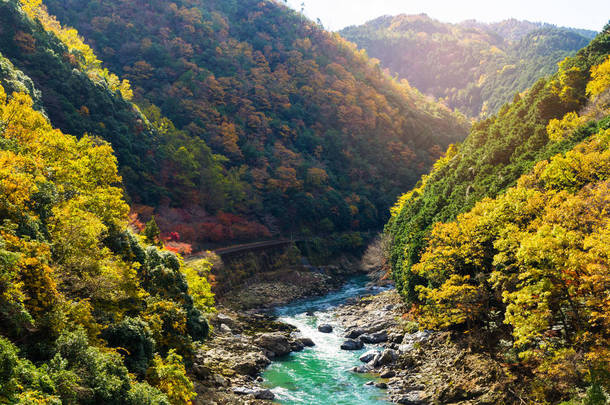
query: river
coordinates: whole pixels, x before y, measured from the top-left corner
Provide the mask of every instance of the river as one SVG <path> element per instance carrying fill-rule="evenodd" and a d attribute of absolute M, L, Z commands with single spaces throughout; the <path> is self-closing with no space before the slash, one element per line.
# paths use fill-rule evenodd
<path fill-rule="evenodd" d="M 371 292 L 365 285 L 369 279 L 365 277 L 358 277 L 349 282 L 340 290 L 322 297 L 298 302 L 276 309 L 277 314 L 281 320 L 297 327 L 305 337 L 311 338 L 314 342 L 315 346 L 279 359 L 275 360 L 263 374 L 265 385 L 273 391 L 276 396 L 276 401 L 282 404 L 306 404 L 310 405 L 347 404 L 388 404 L 384 399 L 385 391 L 364 383 L 377 380 L 374 376 L 350 372 L 351 367 L 363 364 L 359 360 L 359 356 L 373 347 L 369 345 L 358 351 L 345 351 L 340 349 L 343 331 L 333 319 L 333 309 L 344 302 L 348 298 L 366 294 Z M 324 323 L 332 324 L 334 331 L 329 334 L 318 332 L 317 326 Z M 306 315 L 307 311 L 313 311 L 313 316 Z"/>

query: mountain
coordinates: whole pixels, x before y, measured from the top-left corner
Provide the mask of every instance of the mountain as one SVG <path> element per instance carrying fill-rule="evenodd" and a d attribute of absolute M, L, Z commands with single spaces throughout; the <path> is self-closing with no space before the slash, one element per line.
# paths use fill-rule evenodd
<path fill-rule="evenodd" d="M 386 231 L 391 240 L 390 262 L 397 287 L 423 327 L 456 330 L 469 337 L 468 344 L 502 359 L 514 370 L 520 370 L 522 395 L 535 403 L 555 403 L 586 396 L 585 403 L 593 403 L 608 386 L 608 372 L 607 351 L 610 316 L 608 309 L 608 218 L 610 108 L 610 28 L 610 24 L 589 45 L 560 64 L 559 73 L 538 82 L 495 115 L 476 124 L 463 144 L 451 147 L 416 188 L 401 197 L 393 209 Z"/>
<path fill-rule="evenodd" d="M 510 41 L 518 41 L 530 33 L 541 29 L 552 28 L 559 28 L 563 30 L 574 32 L 581 35 L 590 40 L 594 38 L 597 34 L 597 32 L 590 30 L 566 27 L 558 27 L 552 24 L 540 22 L 533 22 L 511 18 L 503 21 L 492 23 L 484 23 L 473 20 L 467 20 L 459 24 L 465 27 L 471 27 L 485 30 L 489 30 L 500 35 L 504 39 Z"/>
<path fill-rule="evenodd" d="M 144 125 L 145 119 L 132 104 L 125 100 L 116 86 L 108 85 L 110 79 L 119 80 L 99 68 L 89 70 L 77 68 L 86 64 L 84 55 L 79 62 L 77 55 L 81 56 L 86 54 L 86 45 L 82 44 L 81 49 L 69 51 L 68 47 L 52 33 L 47 31 L 21 11 L 18 1 L 1 1 L 0 6 L 0 51 L 4 56 L 4 64 L 10 63 L 30 78 L 26 84 L 16 87 L 6 81 L 16 83 L 14 79 L 3 79 L 3 85 L 7 85 L 7 90 L 26 90 L 36 101 L 35 107 L 44 112 L 57 127 L 70 134 L 81 135 L 88 133 L 98 135 L 111 142 L 118 156 L 123 176 L 130 191 L 144 192 L 148 189 L 154 189 L 155 185 L 145 173 L 155 173 L 156 165 L 147 153 L 156 149 L 158 137 Z"/>
<path fill-rule="evenodd" d="M 466 123 L 405 84 L 392 80 L 376 64 L 337 35 L 325 31 L 288 8 L 273 1 L 179 1 L 175 2 L 61 1 L 45 1 L 45 5 L 63 24 L 73 25 L 109 69 L 130 82 L 135 102 L 161 134 L 167 128 L 179 133 L 164 152 L 171 157 L 169 163 L 154 152 L 142 154 L 156 161 L 156 167 L 136 171 L 155 181 L 155 195 L 135 189 L 129 195 L 138 212 L 148 215 L 154 211 L 163 230 L 175 230 L 188 240 L 202 243 L 254 239 L 276 234 L 316 235 L 337 232 L 365 232 L 382 226 L 391 202 L 405 186 L 413 185 L 448 145 L 465 137 Z M 221 166 L 219 171 L 208 170 L 211 164 Z M 128 184 L 131 172 L 124 175 Z"/>
<path fill-rule="evenodd" d="M 592 39 L 595 33 L 590 31 L 558 27 L 549 24 L 533 23 L 513 19 L 491 24 L 480 23 L 473 20 L 457 24 L 442 23 L 422 14 L 379 17 L 361 26 L 347 27 L 339 33 L 344 37 L 355 43 L 372 57 L 379 59 L 383 67 L 388 68 L 390 73 L 404 79 L 424 93 L 443 100 L 451 108 L 455 108 L 472 117 L 487 116 L 498 111 L 502 105 L 510 101 L 514 94 L 526 90 L 539 78 L 556 72 L 558 62 L 582 48 Z"/>

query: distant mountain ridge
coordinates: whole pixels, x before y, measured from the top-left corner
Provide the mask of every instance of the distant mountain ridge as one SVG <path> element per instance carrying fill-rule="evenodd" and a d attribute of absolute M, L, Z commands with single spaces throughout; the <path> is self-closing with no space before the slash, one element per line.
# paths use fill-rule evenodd
<path fill-rule="evenodd" d="M 384 16 L 373 20 L 363 25 L 346 28 L 339 33 L 366 51 L 372 57 L 379 59 L 383 67 L 389 69 L 390 73 L 404 79 L 424 93 L 443 100 L 451 108 L 455 108 L 472 117 L 485 116 L 495 113 L 504 104 L 510 101 L 515 93 L 524 91 L 539 78 L 557 71 L 557 63 L 584 47 L 596 34 L 592 31 L 570 28 L 557 27 L 550 24 L 511 20 L 488 24 L 471 20 L 456 24 L 444 23 L 433 19 L 424 14 L 412 15 Z"/>
<path fill-rule="evenodd" d="M 525 20 L 519 20 L 512 18 L 492 23 L 480 22 L 474 19 L 462 21 L 458 25 L 466 26 L 489 30 L 499 34 L 505 39 L 511 41 L 519 40 L 531 32 L 537 30 L 545 28 L 555 28 L 574 32 L 587 38 L 592 39 L 599 33 L 592 30 L 578 28 L 559 26 L 550 23 L 542 22 L 532 22 Z"/>

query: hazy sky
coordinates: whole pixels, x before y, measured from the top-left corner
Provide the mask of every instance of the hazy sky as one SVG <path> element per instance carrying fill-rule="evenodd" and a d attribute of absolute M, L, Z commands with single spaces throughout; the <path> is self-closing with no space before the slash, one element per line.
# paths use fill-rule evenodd
<path fill-rule="evenodd" d="M 475 19 L 485 22 L 494 22 L 513 17 L 522 20 L 549 22 L 556 25 L 590 29 L 600 31 L 610 18 L 610 0 L 442 0 L 287 0 L 296 9 L 300 9 L 300 3 L 305 2 L 305 14 L 315 21 L 318 17 L 327 29 L 337 30 L 349 25 L 361 24 L 382 15 L 411 14 L 425 13 L 434 18 L 444 22 L 458 22 L 468 19 Z"/>

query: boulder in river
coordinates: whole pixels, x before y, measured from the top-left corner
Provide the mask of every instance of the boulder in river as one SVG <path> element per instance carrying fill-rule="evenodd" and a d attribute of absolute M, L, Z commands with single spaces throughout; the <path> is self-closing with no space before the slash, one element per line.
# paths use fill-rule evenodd
<path fill-rule="evenodd" d="M 315 346 L 315 344 L 311 338 L 305 337 L 301 337 L 296 339 L 296 341 L 297 341 L 303 345 L 305 347 L 311 347 Z"/>
<path fill-rule="evenodd" d="M 358 350 L 362 348 L 364 344 L 360 341 L 352 339 L 346 339 L 340 348 L 343 350 Z"/>
<path fill-rule="evenodd" d="M 392 370 L 386 370 L 380 374 L 380 377 L 386 379 L 394 377 L 397 374 Z"/>
<path fill-rule="evenodd" d="M 359 357 L 359 360 L 365 363 L 368 363 L 375 358 L 375 357 L 379 352 L 376 350 L 372 350 L 368 351 Z"/>
<path fill-rule="evenodd" d="M 333 331 L 333 327 L 331 325 L 327 324 L 322 324 L 317 327 L 318 331 L 324 333 L 330 333 Z"/>
<path fill-rule="evenodd" d="M 271 357 L 275 357 L 284 355 L 289 354 L 292 350 L 290 341 L 287 336 L 280 332 L 273 332 L 271 333 L 265 333 L 260 335 L 255 341 L 257 345 L 270 352 L 269 355 Z"/>
<path fill-rule="evenodd" d="M 293 340 L 295 341 L 291 341 L 291 351 L 295 352 L 299 352 L 303 350 L 305 346 L 298 340 Z"/>

